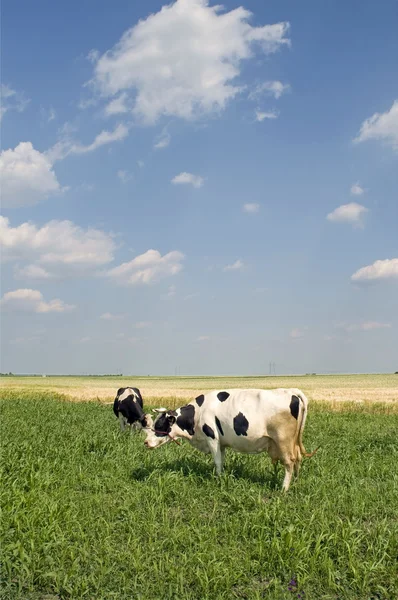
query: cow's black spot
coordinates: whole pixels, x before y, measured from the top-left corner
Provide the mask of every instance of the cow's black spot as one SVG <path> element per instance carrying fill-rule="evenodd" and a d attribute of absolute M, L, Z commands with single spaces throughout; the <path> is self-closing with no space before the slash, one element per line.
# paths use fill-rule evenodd
<path fill-rule="evenodd" d="M 155 435 L 158 437 L 163 437 L 169 434 L 171 430 L 172 423 L 170 417 L 176 417 L 177 413 L 174 411 L 169 411 L 166 413 L 162 413 L 156 420 L 154 424 Z"/>
<path fill-rule="evenodd" d="M 116 398 L 114 400 L 113 407 L 113 411 L 116 417 L 118 418 L 119 414 L 119 403 L 118 396 L 116 396 Z"/>
<path fill-rule="evenodd" d="M 214 439 L 215 439 L 215 435 L 214 431 L 209 425 L 205 424 L 204 424 L 202 428 L 202 429 L 206 436 L 211 438 Z"/>
<path fill-rule="evenodd" d="M 186 430 L 190 435 L 194 435 L 194 423 L 195 407 L 191 404 L 186 405 L 180 408 L 180 414 L 177 418 L 177 424 L 182 430 Z"/>
<path fill-rule="evenodd" d="M 205 396 L 202 394 L 200 395 L 195 399 L 199 407 L 202 406 L 203 403 L 205 399 Z"/>
<path fill-rule="evenodd" d="M 221 435 L 224 435 L 223 430 L 221 424 L 219 420 L 216 415 L 215 420 L 215 422 L 218 429 Z"/>
<path fill-rule="evenodd" d="M 247 432 L 249 424 L 249 423 L 245 416 L 240 412 L 239 412 L 237 416 L 233 418 L 233 425 L 236 435 L 241 436 L 239 435 L 247 436 Z"/>
<path fill-rule="evenodd" d="M 227 392 L 223 391 L 224 392 L 219 392 L 217 395 L 218 400 L 222 402 L 223 402 L 231 395 Z"/>
<path fill-rule="evenodd" d="M 300 403 L 300 399 L 295 395 L 293 395 L 291 399 L 290 406 L 290 410 L 291 414 L 296 420 L 298 419 Z"/>

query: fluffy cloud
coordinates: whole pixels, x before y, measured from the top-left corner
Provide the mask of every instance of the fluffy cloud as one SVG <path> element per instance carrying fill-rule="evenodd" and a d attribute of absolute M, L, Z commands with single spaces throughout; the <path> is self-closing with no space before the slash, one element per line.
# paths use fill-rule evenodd
<path fill-rule="evenodd" d="M 180 251 L 173 251 L 163 256 L 156 250 L 151 249 L 146 252 L 136 257 L 132 260 L 124 263 L 117 267 L 110 269 L 107 274 L 112 279 L 119 284 L 124 285 L 149 284 L 177 274 L 182 270 L 182 263 L 184 256 Z"/>
<path fill-rule="evenodd" d="M 260 205 L 257 203 L 245 203 L 242 208 L 244 212 L 251 214 L 253 214 L 259 212 L 260 208 Z"/>
<path fill-rule="evenodd" d="M 63 139 L 55 144 L 51 149 L 46 152 L 47 159 L 52 163 L 59 160 L 62 160 L 70 155 L 77 154 L 77 155 L 91 152 L 104 145 L 112 143 L 116 141 L 121 141 L 127 137 L 129 130 L 127 126 L 123 124 L 118 124 L 113 131 L 104 130 L 97 135 L 92 143 L 88 145 L 84 145 L 75 142 L 70 139 L 69 134 L 64 135 Z"/>
<path fill-rule="evenodd" d="M 264 112 L 257 110 L 255 114 L 257 123 L 258 122 L 262 122 L 266 119 L 274 119 L 278 118 L 278 113 L 274 111 L 268 111 Z"/>
<path fill-rule="evenodd" d="M 257 85 L 254 89 L 249 95 L 249 99 L 255 100 L 259 99 L 263 95 L 273 96 L 275 99 L 279 99 L 281 96 L 283 94 L 290 90 L 290 84 L 284 84 L 279 81 L 266 81 L 261 84 Z"/>
<path fill-rule="evenodd" d="M 1 152 L 0 157 L 0 176 L 2 184 L 2 202 L 4 207 L 18 207 L 37 204 L 50 196 L 61 192 L 62 190 L 55 173 L 53 169 L 52 161 L 44 154 L 34 149 L 32 142 L 22 142 L 14 149 L 9 149 Z"/>
<path fill-rule="evenodd" d="M 28 222 L 23 223 L 16 227 L 11 227 L 8 219 L 0 215 L 0 239 L 3 249 L 2 254 L 3 260 L 29 262 L 24 268 L 17 268 L 17 276 L 34 279 L 45 279 L 75 274 L 85 273 L 93 268 L 107 264 L 113 260 L 115 245 L 112 237 L 104 232 L 93 228 L 84 229 L 69 221 L 51 221 L 40 227 Z"/>
<path fill-rule="evenodd" d="M 175 116 L 185 119 L 193 119 L 201 115 L 222 110 L 228 101 L 235 97 L 243 88 L 232 84 L 240 74 L 241 62 L 253 58 L 256 50 L 270 55 L 289 43 L 287 36 L 289 24 L 284 22 L 256 27 L 249 25 L 250 12 L 242 7 L 223 13 L 220 5 L 210 7 L 207 0 L 177 0 L 126 31 L 116 45 L 97 60 L 92 83 L 102 96 L 111 97 L 129 91 L 134 105 L 133 111 L 137 118 L 152 124 L 162 115 Z"/>
<path fill-rule="evenodd" d="M 398 150 L 398 100 L 396 99 L 390 109 L 384 113 L 376 113 L 362 123 L 358 136 L 354 140 L 355 143 L 359 143 L 365 141 L 373 139 L 385 141 L 385 142 L 393 147 L 393 149 Z"/>
<path fill-rule="evenodd" d="M 42 294 L 38 290 L 28 289 L 19 289 L 17 290 L 5 293 L 0 302 L 1 305 L 4 310 L 12 311 L 25 312 L 44 313 L 57 312 L 59 313 L 73 310 L 76 306 L 65 304 L 62 300 L 58 299 L 51 300 L 50 302 L 45 302 Z"/>
<path fill-rule="evenodd" d="M 1 97 L 0 118 L 0 122 L 6 113 L 10 111 L 23 112 L 29 103 L 30 101 L 22 92 L 18 92 L 7 85 L 1 83 L 0 92 Z"/>
<path fill-rule="evenodd" d="M 368 210 L 367 208 L 357 203 L 353 202 L 348 204 L 340 206 L 333 211 L 327 215 L 327 219 L 332 222 L 343 223 L 348 223 L 359 226 L 363 224 L 363 219 Z"/>
<path fill-rule="evenodd" d="M 186 172 L 182 172 L 176 176 L 170 181 L 174 184 L 191 184 L 193 187 L 198 188 L 202 187 L 204 181 L 203 177 Z"/>
<path fill-rule="evenodd" d="M 365 190 L 365 189 L 360 186 L 359 181 L 351 186 L 350 191 L 351 195 L 360 195 L 364 194 Z"/>
<path fill-rule="evenodd" d="M 354 273 L 351 277 L 351 281 L 358 283 L 369 282 L 374 282 L 398 278 L 398 258 L 392 258 L 394 259 L 376 260 L 373 264 L 361 268 Z"/>
<path fill-rule="evenodd" d="M 226 271 L 242 270 L 244 268 L 244 264 L 242 260 L 238 259 L 233 264 L 227 265 L 225 266 L 223 270 Z"/>

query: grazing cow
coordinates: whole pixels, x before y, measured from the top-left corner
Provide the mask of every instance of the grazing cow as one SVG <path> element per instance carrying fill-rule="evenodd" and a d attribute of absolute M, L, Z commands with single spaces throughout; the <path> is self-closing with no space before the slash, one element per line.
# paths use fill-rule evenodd
<path fill-rule="evenodd" d="M 235 389 L 224 391 L 215 391 L 200 395 L 192 402 L 176 410 L 156 409 L 159 414 L 153 425 L 153 429 L 146 429 L 145 447 L 154 448 L 177 438 L 186 438 L 192 446 L 205 453 L 211 453 L 215 463 L 217 474 L 221 474 L 224 460 L 225 448 L 229 447 L 236 451 L 244 453 L 256 453 L 267 451 L 275 465 L 279 459 L 285 467 L 285 475 L 282 490 L 287 492 L 294 470 L 297 476 L 302 456 L 311 457 L 315 452 L 308 454 L 303 446 L 302 437 L 307 415 L 308 401 L 305 395 L 298 389 L 280 389 L 270 390 L 248 389 Z"/>
<path fill-rule="evenodd" d="M 150 415 L 145 415 L 143 408 L 143 400 L 140 392 L 138 388 L 127 387 L 118 389 L 113 406 L 113 411 L 120 423 L 120 427 L 122 431 L 128 426 L 132 427 L 136 427 L 139 429 L 147 427 L 152 425 L 152 419 L 149 420 Z"/>

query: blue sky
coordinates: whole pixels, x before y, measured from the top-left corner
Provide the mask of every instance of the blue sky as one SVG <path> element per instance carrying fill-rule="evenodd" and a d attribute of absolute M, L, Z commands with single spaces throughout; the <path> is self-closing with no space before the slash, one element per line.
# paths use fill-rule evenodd
<path fill-rule="evenodd" d="M 389 371 L 398 369 L 397 319 L 398 291 L 398 143 L 397 14 L 395 1 L 335 3 L 303 2 L 224 2 L 222 10 L 203 0 L 180 0 L 172 4 L 118 0 L 115 6 L 94 0 L 61 2 L 19 0 L 3 4 L 2 123 L 1 175 L 2 179 L 2 372 L 174 374 L 177 367 L 181 374 L 268 374 L 270 360 L 276 364 L 276 373 Z"/>

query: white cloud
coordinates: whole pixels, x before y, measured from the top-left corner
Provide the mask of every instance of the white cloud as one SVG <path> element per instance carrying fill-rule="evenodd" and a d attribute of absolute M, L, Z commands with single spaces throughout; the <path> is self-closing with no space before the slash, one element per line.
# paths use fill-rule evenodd
<path fill-rule="evenodd" d="M 304 337 L 304 333 L 305 333 L 304 329 L 294 328 L 290 331 L 290 338 L 295 339 L 300 339 Z"/>
<path fill-rule="evenodd" d="M 107 313 L 103 313 L 100 317 L 100 319 L 105 320 L 113 321 L 118 320 L 120 320 L 124 318 L 124 315 L 109 313 L 111 312 L 105 312 Z"/>
<path fill-rule="evenodd" d="M 128 113 L 129 109 L 126 104 L 127 97 L 127 93 L 122 93 L 120 96 L 110 101 L 105 108 L 105 115 L 109 116 L 117 114 Z"/>
<path fill-rule="evenodd" d="M 30 101 L 24 94 L 23 92 L 18 92 L 7 85 L 1 83 L 0 90 L 1 99 L 0 114 L 0 122 L 6 113 L 10 111 L 23 112 L 29 103 Z"/>
<path fill-rule="evenodd" d="M 83 343 L 83 344 L 88 342 L 91 341 L 91 338 L 87 336 L 82 338 L 79 341 L 79 343 Z"/>
<path fill-rule="evenodd" d="M 196 175 L 186 172 L 182 172 L 176 176 L 170 181 L 174 184 L 191 184 L 194 188 L 201 188 L 204 182 L 204 178 L 198 175 Z"/>
<path fill-rule="evenodd" d="M 358 283 L 365 282 L 380 281 L 398 278 L 398 258 L 391 258 L 393 259 L 377 260 L 372 264 L 361 268 L 354 273 L 351 277 L 351 281 Z"/>
<path fill-rule="evenodd" d="M 250 12 L 242 7 L 223 13 L 220 5 L 210 7 L 207 0 L 177 0 L 126 31 L 116 45 L 97 60 L 92 83 L 102 96 L 111 97 L 128 90 L 134 99 L 133 113 L 145 122 L 153 123 L 162 115 L 175 116 L 185 119 L 193 119 L 199 116 L 224 109 L 228 101 L 235 97 L 243 88 L 233 84 L 240 74 L 241 62 L 253 58 L 258 51 L 269 55 L 290 43 L 286 36 L 290 25 L 282 22 L 276 24 L 254 27 L 249 24 Z"/>
<path fill-rule="evenodd" d="M 63 191 L 54 172 L 51 160 L 44 154 L 34 149 L 32 142 L 20 142 L 16 148 L 2 151 L 0 155 L 0 170 L 2 201 L 3 207 L 7 208 L 33 205 Z"/>
<path fill-rule="evenodd" d="M 125 285 L 148 284 L 158 281 L 161 279 L 175 275 L 182 270 L 182 263 L 184 256 L 180 251 L 173 251 L 162 256 L 159 251 L 151 249 L 146 252 L 138 256 L 131 260 L 109 270 L 107 275 L 119 284 Z"/>
<path fill-rule="evenodd" d="M 351 195 L 360 195 L 364 194 L 365 190 L 365 189 L 360 186 L 359 182 L 357 182 L 351 186 L 350 191 Z"/>
<path fill-rule="evenodd" d="M 86 57 L 88 61 L 92 63 L 96 63 L 100 55 L 99 51 L 96 49 L 91 49 L 87 55 Z"/>
<path fill-rule="evenodd" d="M 5 293 L 0 302 L 3 309 L 11 311 L 40 313 L 63 312 L 73 310 L 76 306 L 65 304 L 61 299 L 56 299 L 46 302 L 43 299 L 43 295 L 38 290 L 28 289 L 19 289 L 17 290 Z"/>
<path fill-rule="evenodd" d="M 83 229 L 70 221 L 51 221 L 40 227 L 28 222 L 23 223 L 16 227 L 11 227 L 8 218 L 0 216 L 0 241 L 2 245 L 2 260 L 25 262 L 29 263 L 23 269 L 18 266 L 16 272 L 17 276 L 33 279 L 47 279 L 51 277 L 62 277 L 68 275 L 90 273 L 93 268 L 107 264 L 113 260 L 115 245 L 112 236 L 94 228 Z"/>
<path fill-rule="evenodd" d="M 152 323 L 148 321 L 142 321 L 134 323 L 134 327 L 137 329 L 142 329 L 147 328 L 152 326 Z"/>
<path fill-rule="evenodd" d="M 70 139 L 69 134 L 66 134 L 63 139 L 55 144 L 51 149 L 46 152 L 47 159 L 51 162 L 62 160 L 72 154 L 83 154 L 91 152 L 104 145 L 106 145 L 116 141 L 121 141 L 127 137 L 129 130 L 127 126 L 123 124 L 118 124 L 113 131 L 104 130 L 97 135 L 92 143 L 88 145 L 84 145 L 74 142 Z"/>
<path fill-rule="evenodd" d="M 204 335 L 197 337 L 197 341 L 201 342 L 205 341 L 209 341 L 211 339 L 210 336 Z"/>
<path fill-rule="evenodd" d="M 340 206 L 333 211 L 327 215 L 327 219 L 332 222 L 341 223 L 349 223 L 354 225 L 359 226 L 363 225 L 363 219 L 369 209 L 357 203 L 353 202 L 348 204 Z"/>
<path fill-rule="evenodd" d="M 118 170 L 117 173 L 118 178 L 123 182 L 121 183 L 126 183 L 132 179 L 132 174 L 131 174 L 124 170 Z"/>
<path fill-rule="evenodd" d="M 155 150 L 156 149 L 162 149 L 168 147 L 170 143 L 171 139 L 171 137 L 169 133 L 165 130 L 164 130 L 158 138 L 154 145 Z"/>
<path fill-rule="evenodd" d="M 170 298 L 175 296 L 176 292 L 176 286 L 174 285 L 170 285 L 167 292 L 167 297 L 169 297 Z"/>
<path fill-rule="evenodd" d="M 254 214 L 260 211 L 260 205 L 257 203 L 245 203 L 243 206 L 243 211 L 250 214 Z"/>
<path fill-rule="evenodd" d="M 372 139 L 385 141 L 389 145 L 393 146 L 393 149 L 398 150 L 398 100 L 395 100 L 390 109 L 384 113 L 376 113 L 362 123 L 359 134 L 354 140 L 355 144 Z"/>
<path fill-rule="evenodd" d="M 384 329 L 391 328 L 391 323 L 380 322 L 376 321 L 367 321 L 361 323 L 351 324 L 341 323 L 337 325 L 337 328 L 342 329 L 349 333 L 356 331 L 370 331 L 378 329 Z"/>
<path fill-rule="evenodd" d="M 266 119 L 274 119 L 278 118 L 278 113 L 275 111 L 269 111 L 263 112 L 259 110 L 256 110 L 256 114 L 255 112 L 257 122 L 262 122 Z"/>
<path fill-rule="evenodd" d="M 255 87 L 253 91 L 249 94 L 249 98 L 253 100 L 258 100 L 261 96 L 266 95 L 272 96 L 276 99 L 279 99 L 282 95 L 290 90 L 290 84 L 284 84 L 279 81 L 265 81 Z"/>
<path fill-rule="evenodd" d="M 241 270 L 244 268 L 244 264 L 242 260 L 238 259 L 233 264 L 227 265 L 225 266 L 223 270 L 226 271 Z"/>

